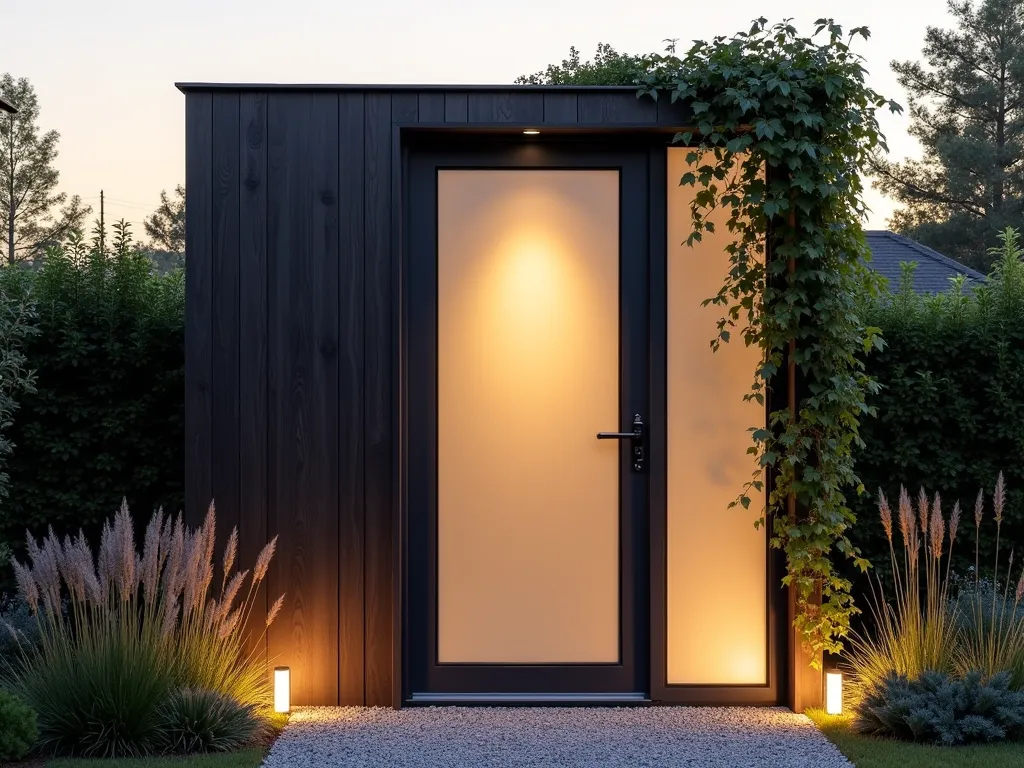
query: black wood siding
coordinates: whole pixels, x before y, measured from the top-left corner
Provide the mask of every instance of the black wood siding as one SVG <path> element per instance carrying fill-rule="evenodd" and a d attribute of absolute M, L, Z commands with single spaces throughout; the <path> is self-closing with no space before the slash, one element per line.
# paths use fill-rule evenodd
<path fill-rule="evenodd" d="M 397 621 L 400 566 L 395 526 L 397 459 L 397 316 L 401 181 L 400 127 L 421 124 L 437 127 L 553 126 L 616 130 L 685 124 L 681 108 L 636 97 L 632 89 L 296 87 L 182 85 L 186 94 L 187 272 L 186 373 L 186 515 L 195 523 L 215 499 L 223 539 L 234 524 L 239 527 L 242 567 L 251 567 L 263 543 L 277 535 L 278 549 L 257 613 L 284 592 L 285 606 L 263 643 L 269 660 L 292 667 L 292 694 L 295 704 L 396 705 L 399 701 Z"/>

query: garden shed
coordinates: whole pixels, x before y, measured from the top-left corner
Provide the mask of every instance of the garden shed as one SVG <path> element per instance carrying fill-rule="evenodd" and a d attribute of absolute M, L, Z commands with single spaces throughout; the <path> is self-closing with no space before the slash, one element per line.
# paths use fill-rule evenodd
<path fill-rule="evenodd" d="M 804 669 L 791 639 L 782 562 L 754 523 L 758 511 L 728 508 L 752 473 L 749 427 L 765 424 L 765 405 L 744 401 L 760 351 L 737 343 L 710 350 L 720 309 L 701 305 L 720 288 L 727 264 L 722 233 L 686 248 L 693 188 L 678 186 L 688 160 L 672 136 L 692 122 L 685 103 L 637 97 L 635 88 L 535 86 L 300 86 L 185 83 L 187 167 L 186 512 L 195 522 L 214 498 L 221 530 L 239 526 L 242 562 L 250 562 L 269 537 L 279 537 L 266 594 L 285 593 L 285 606 L 264 642 L 268 661 L 291 668 L 293 703 L 326 705 L 511 702 L 791 704 Z"/>

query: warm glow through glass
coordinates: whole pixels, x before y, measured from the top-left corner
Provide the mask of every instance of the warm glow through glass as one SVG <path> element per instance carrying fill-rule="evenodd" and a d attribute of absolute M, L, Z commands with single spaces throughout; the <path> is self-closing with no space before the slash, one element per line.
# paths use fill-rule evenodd
<path fill-rule="evenodd" d="M 522 134 L 529 135 L 537 135 L 541 132 L 540 131 L 536 129 L 525 129 Z"/>
<path fill-rule="evenodd" d="M 828 672 L 826 675 L 826 712 L 830 715 L 842 715 L 843 694 L 842 690 L 843 682 L 842 674 L 839 672 Z"/>
<path fill-rule="evenodd" d="M 697 187 L 679 185 L 679 179 L 691 169 L 686 162 L 689 149 L 668 149 L 668 272 L 667 531 L 668 578 L 667 583 L 667 679 L 670 684 L 764 685 L 767 681 L 767 550 L 764 527 L 754 528 L 763 506 L 757 502 L 748 510 L 729 507 L 758 465 L 748 451 L 752 443 L 749 428 L 765 424 L 764 405 L 744 400 L 762 355 L 758 345 L 746 346 L 738 333 L 716 353 L 707 342 L 715 337 L 721 308 L 703 306 L 704 299 L 715 294 L 729 268 L 727 210 L 718 208 L 708 218 L 718 226 L 691 249 L 684 244 L 692 229 L 690 209 Z"/>
<path fill-rule="evenodd" d="M 619 421 L 619 173 L 613 170 L 439 170 L 438 175 L 438 311 L 437 438 L 438 656 L 441 663 L 617 663 L 620 655 L 619 490 L 620 447 L 612 441 L 596 441 L 595 432 Z"/>
<path fill-rule="evenodd" d="M 288 713 L 290 710 L 290 669 L 287 667 L 276 667 L 274 671 L 274 711 L 278 713 Z"/>

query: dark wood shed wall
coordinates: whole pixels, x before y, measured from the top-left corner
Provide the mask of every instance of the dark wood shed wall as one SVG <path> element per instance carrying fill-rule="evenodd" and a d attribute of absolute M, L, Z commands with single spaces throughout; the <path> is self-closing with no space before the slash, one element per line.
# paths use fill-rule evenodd
<path fill-rule="evenodd" d="M 186 93 L 187 273 L 186 372 L 186 514 L 194 523 L 215 499 L 222 542 L 233 525 L 239 528 L 241 565 L 250 568 L 264 542 L 277 535 L 277 552 L 259 602 L 260 613 L 282 592 L 286 602 L 263 644 L 270 660 L 292 666 L 292 700 L 298 704 L 389 705 L 398 703 L 395 622 L 399 568 L 395 544 L 397 460 L 397 324 L 401 181 L 400 127 L 576 126 L 611 130 L 681 124 L 679 108 L 637 97 L 632 89 L 289 87 L 182 85 Z"/>

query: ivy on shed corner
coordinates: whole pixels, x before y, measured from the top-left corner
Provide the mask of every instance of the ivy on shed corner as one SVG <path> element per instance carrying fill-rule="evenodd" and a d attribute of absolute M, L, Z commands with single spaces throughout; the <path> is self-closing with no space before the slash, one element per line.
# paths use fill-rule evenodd
<path fill-rule="evenodd" d="M 774 396 L 766 427 L 751 429 L 759 467 L 734 504 L 750 507 L 752 492 L 763 492 L 765 473 L 770 471 L 774 481 L 760 525 L 772 521 L 771 546 L 785 550 L 787 569 L 783 582 L 794 587 L 798 606 L 794 625 L 814 659 L 819 651 L 839 652 L 855 612 L 850 581 L 840 575 L 831 558 L 836 554 L 851 558 L 862 571 L 869 566 L 846 535 L 856 519 L 846 500 L 845 488 L 864 492 L 854 470 L 853 448 L 862 445 L 858 430 L 861 417 L 872 412 L 865 398 L 878 389 L 856 355 L 882 346 L 879 330 L 862 322 L 864 298 L 878 292 L 877 280 L 862 263 L 869 255 L 861 224 L 866 212 L 859 173 L 873 152 L 886 149 L 875 115 L 877 108 L 901 109 L 866 86 L 862 58 L 850 49 L 852 39 L 869 35 L 867 28 L 855 28 L 847 36 L 830 18 L 817 21 L 814 36 L 802 38 L 788 21 L 771 26 L 762 17 L 745 33 L 696 43 L 680 58 L 672 40 L 665 55 L 652 55 L 638 95 L 684 100 L 693 109 L 696 130 L 676 135 L 675 140 L 693 148 L 688 158 L 693 167 L 679 182 L 700 187 L 691 206 L 693 224 L 690 245 L 715 228 L 708 216 L 716 206 L 728 209 L 730 270 L 719 293 L 704 303 L 723 307 L 714 349 L 737 329 L 746 345 L 758 345 L 764 353 L 747 398 L 764 404 L 768 389 L 790 359 L 800 390 L 797 414 L 791 414 L 785 392 Z"/>

